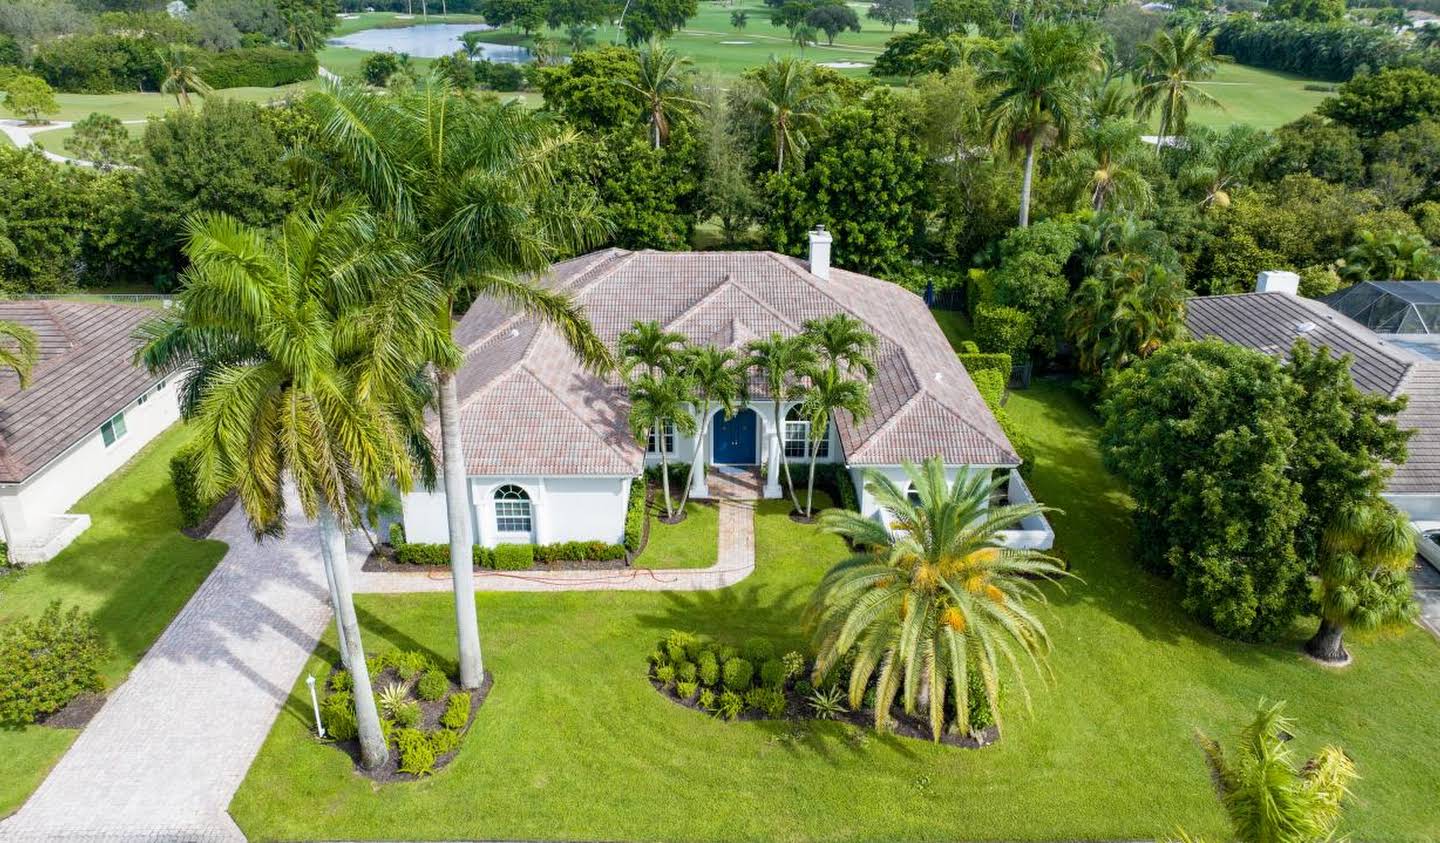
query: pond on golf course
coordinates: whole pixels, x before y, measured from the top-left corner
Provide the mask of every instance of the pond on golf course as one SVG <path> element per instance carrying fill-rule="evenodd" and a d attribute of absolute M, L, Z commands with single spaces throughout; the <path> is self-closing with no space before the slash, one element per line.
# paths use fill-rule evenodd
<path fill-rule="evenodd" d="M 374 52 L 387 52 L 404 53 L 417 58 L 434 58 L 450 54 L 461 48 L 460 36 L 469 31 L 487 31 L 496 28 L 483 24 L 422 24 L 408 27 L 367 29 L 329 40 L 330 45 Z M 483 58 L 492 62 L 511 63 L 523 63 L 530 60 L 531 54 L 527 48 L 513 45 L 482 43 Z"/>

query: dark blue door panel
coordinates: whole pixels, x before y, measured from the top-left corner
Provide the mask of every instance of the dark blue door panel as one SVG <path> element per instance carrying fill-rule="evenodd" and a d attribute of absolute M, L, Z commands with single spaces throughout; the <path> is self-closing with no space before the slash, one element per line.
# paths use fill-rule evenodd
<path fill-rule="evenodd" d="M 742 410 L 728 420 L 721 415 L 717 415 L 713 429 L 713 462 L 720 464 L 752 465 L 757 463 L 756 443 L 757 417 L 754 411 L 748 408 Z"/>

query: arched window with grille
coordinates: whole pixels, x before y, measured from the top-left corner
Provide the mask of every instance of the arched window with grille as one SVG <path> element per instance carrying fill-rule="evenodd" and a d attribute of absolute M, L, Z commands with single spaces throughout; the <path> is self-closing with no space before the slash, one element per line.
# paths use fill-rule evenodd
<path fill-rule="evenodd" d="M 500 487 L 494 494 L 496 525 L 497 532 L 504 534 L 531 534 L 533 529 L 533 509 L 528 493 L 521 487 L 512 484 Z"/>
<path fill-rule="evenodd" d="M 808 459 L 812 445 L 810 441 L 811 421 L 802 414 L 800 405 L 794 405 L 786 414 L 784 425 L 784 454 L 787 459 Z M 819 443 L 817 456 L 823 459 L 828 457 L 829 436 L 827 430 L 827 434 Z"/>

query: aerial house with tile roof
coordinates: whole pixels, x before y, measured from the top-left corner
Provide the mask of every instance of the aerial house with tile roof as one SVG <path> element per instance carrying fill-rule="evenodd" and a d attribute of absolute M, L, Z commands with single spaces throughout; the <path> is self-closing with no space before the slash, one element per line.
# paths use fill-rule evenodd
<path fill-rule="evenodd" d="M 873 356 L 878 372 L 871 386 L 869 418 L 859 423 L 842 413 L 827 432 L 819 459 L 847 466 L 865 513 L 880 518 L 880 508 L 862 486 L 867 468 L 903 480 L 902 464 L 940 455 L 953 474 L 970 467 L 1009 473 L 1007 490 L 1012 501 L 1031 499 L 1014 468 L 1021 462 L 920 297 L 896 285 L 829 266 L 829 233 L 812 232 L 809 262 L 770 252 L 670 252 L 604 250 L 557 264 L 538 283 L 570 294 L 583 308 L 599 336 L 612 347 L 637 322 L 653 321 L 699 345 L 738 349 L 754 338 L 799 334 L 805 321 L 844 312 L 860 319 L 879 340 Z M 643 447 L 629 432 L 627 399 L 619 382 L 586 372 L 557 332 L 495 301 L 481 299 L 462 319 L 455 332 L 466 359 L 457 377 L 473 541 L 483 545 L 581 540 L 621 541 L 629 486 L 664 447 L 673 461 L 691 461 L 695 442 L 670 428 Z M 783 408 L 781 430 L 775 430 L 773 405 L 760 382 L 752 381 L 748 403 L 731 418 L 716 417 L 700 450 L 693 497 L 710 498 L 708 479 L 715 471 L 764 473 L 763 497 L 782 497 L 780 459 L 803 465 L 809 425 L 796 414 L 797 401 Z M 440 489 L 406 496 L 404 520 L 408 540 L 421 542 L 447 542 L 444 492 Z M 1034 519 L 1006 539 L 1017 545 L 1048 548 L 1053 538 L 1044 519 Z"/>
<path fill-rule="evenodd" d="M 38 337 L 39 359 L 24 390 L 12 372 L 0 372 L 0 530 L 12 563 L 27 564 L 49 560 L 89 525 L 88 515 L 67 512 L 83 496 L 179 418 L 175 379 L 154 375 L 134 363 L 136 328 L 155 312 L 143 308 L 114 304 L 57 300 L 0 302 L 0 319 L 30 328 Z"/>

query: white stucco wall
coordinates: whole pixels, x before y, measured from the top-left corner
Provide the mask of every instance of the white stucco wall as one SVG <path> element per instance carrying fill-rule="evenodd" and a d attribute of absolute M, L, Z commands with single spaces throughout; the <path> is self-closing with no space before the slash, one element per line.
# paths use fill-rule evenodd
<path fill-rule="evenodd" d="M 540 545 L 568 541 L 601 541 L 618 544 L 623 540 L 630 479 L 622 477 L 500 477 L 469 477 L 468 530 L 478 544 L 485 546 L 529 541 Z M 432 492 L 415 492 L 403 497 L 404 521 L 408 542 L 443 543 L 448 541 L 445 496 L 442 488 Z M 530 535 L 497 532 L 494 492 L 506 485 L 515 485 L 525 490 L 531 502 L 532 528 Z"/>
<path fill-rule="evenodd" d="M 1054 546 L 1054 533 L 1047 519 L 1042 514 L 1025 519 L 1015 529 L 1000 532 L 1000 541 L 1008 547 L 1047 550 Z M 890 519 L 871 493 L 864 488 L 864 469 L 850 468 L 850 475 L 857 488 L 861 514 L 890 526 Z M 1011 503 L 1032 503 L 1035 499 L 1017 472 L 1010 470 L 1007 491 Z M 890 479 L 902 488 L 908 488 L 911 481 L 900 466 L 871 467 L 870 469 Z M 953 484 L 961 472 L 970 468 L 966 466 L 946 466 L 946 481 Z M 989 472 L 993 467 L 983 466 L 976 469 Z"/>
<path fill-rule="evenodd" d="M 1395 495 L 1387 494 L 1382 496 L 1414 520 L 1440 520 L 1440 494 L 1430 495 Z"/>
<path fill-rule="evenodd" d="M 769 463 L 775 437 L 773 415 L 775 403 L 768 401 L 757 401 L 746 405 L 758 415 L 757 434 L 757 464 L 764 465 Z M 695 438 L 676 431 L 674 449 L 668 456 L 671 461 L 690 462 L 694 459 Z M 828 432 L 829 446 L 828 455 L 817 460 L 822 463 L 843 461 L 838 435 L 833 422 Z M 712 420 L 707 432 L 702 455 L 705 464 L 711 464 L 713 453 L 714 432 L 718 411 L 711 411 Z M 646 453 L 647 465 L 659 464 L 661 456 L 657 453 Z M 787 402 L 785 407 L 786 413 L 799 402 Z M 791 462 L 808 462 L 807 458 L 791 458 Z M 699 432 L 699 425 L 697 420 L 697 437 Z"/>
<path fill-rule="evenodd" d="M 29 529 L 36 529 L 47 517 L 64 513 L 82 497 L 132 457 L 156 436 L 179 419 L 177 391 L 178 377 L 169 377 L 159 391 L 148 390 L 144 397 L 131 402 L 123 409 L 126 434 L 107 447 L 104 443 L 100 429 L 96 428 L 22 484 L 0 486 L 0 505 L 5 508 L 5 521 L 21 541 Z"/>

